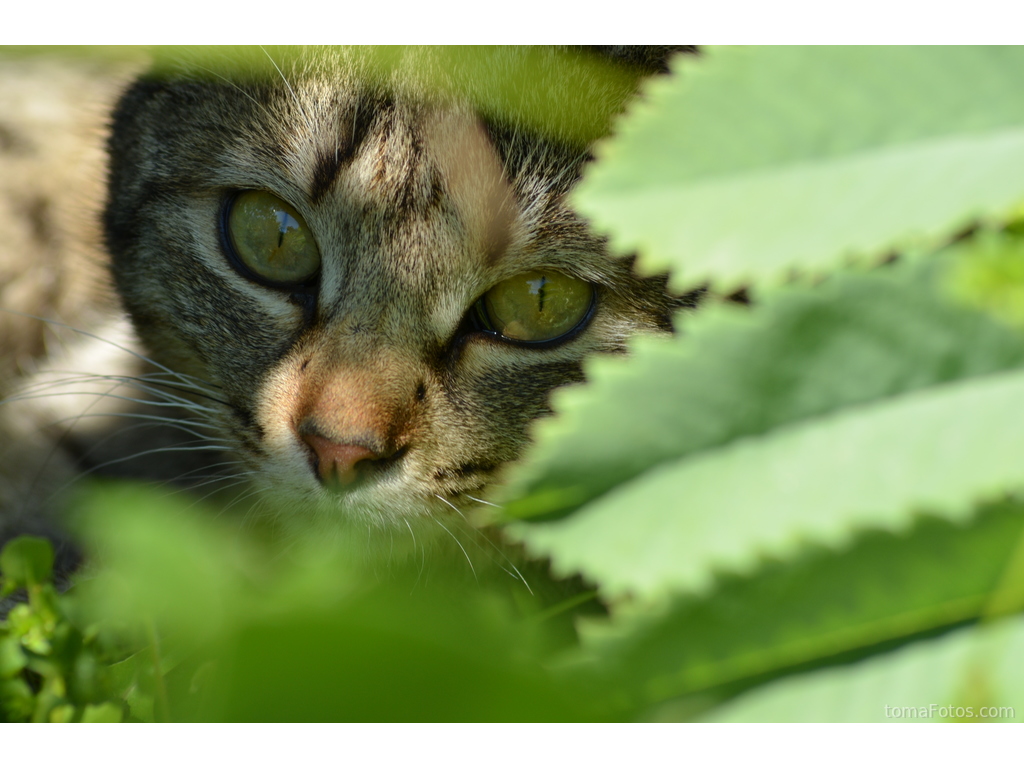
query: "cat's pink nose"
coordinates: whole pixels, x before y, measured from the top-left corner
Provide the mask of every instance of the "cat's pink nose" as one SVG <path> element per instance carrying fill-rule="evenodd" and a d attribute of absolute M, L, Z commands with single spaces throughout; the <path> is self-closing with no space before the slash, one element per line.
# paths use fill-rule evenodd
<path fill-rule="evenodd" d="M 340 444 L 316 434 L 302 434 L 302 440 L 312 448 L 317 459 L 316 469 L 322 481 L 330 485 L 350 485 L 358 479 L 357 464 L 362 461 L 378 459 L 382 457 L 362 445 L 352 444 Z"/>

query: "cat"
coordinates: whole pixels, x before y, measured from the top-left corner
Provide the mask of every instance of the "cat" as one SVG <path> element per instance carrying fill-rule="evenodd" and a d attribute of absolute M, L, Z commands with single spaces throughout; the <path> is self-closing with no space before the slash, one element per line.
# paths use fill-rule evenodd
<path fill-rule="evenodd" d="M 670 47 L 377 49 L 328 48 L 173 51 L 130 82 L 113 107 L 107 143 L 109 161 L 99 257 L 80 260 L 91 269 L 102 263 L 133 331 L 126 330 L 100 279 L 79 278 L 84 307 L 44 306 L 26 313 L 64 319 L 64 326 L 7 313 L 3 374 L 21 376 L 0 416 L 0 539 L 33 530 L 62 541 L 54 492 L 84 474 L 128 475 L 215 487 L 283 517 L 354 524 L 374 530 L 408 530 L 411 542 L 463 520 L 528 444 L 531 422 L 548 411 L 551 390 L 583 379 L 582 362 L 590 354 L 622 352 L 633 333 L 672 333 L 673 314 L 695 300 L 667 292 L 665 276 L 640 276 L 568 205 L 567 196 L 592 158 L 591 147 L 636 93 L 642 78 L 666 72 Z M 65 362 L 45 361 L 42 339 L 49 333 L 69 352 Z M 82 350 L 107 350 L 101 368 Z"/>

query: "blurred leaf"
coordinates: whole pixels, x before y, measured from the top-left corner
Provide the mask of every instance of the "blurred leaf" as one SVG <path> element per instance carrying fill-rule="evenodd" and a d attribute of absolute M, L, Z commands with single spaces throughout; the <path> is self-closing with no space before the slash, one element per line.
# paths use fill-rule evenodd
<path fill-rule="evenodd" d="M 353 68 L 366 83 L 400 91 L 411 90 L 414 99 L 467 100 L 485 117 L 502 126 L 513 126 L 583 151 L 589 143 L 609 132 L 613 118 L 635 93 L 643 72 L 600 55 L 566 46 L 529 46 L 513 50 L 506 46 L 383 46 L 336 46 L 340 60 Z M 149 49 L 155 74 L 162 77 L 187 72 L 190 78 L 278 81 L 282 76 L 299 89 L 310 72 L 309 61 L 319 55 L 304 46 L 159 46 Z"/>
<path fill-rule="evenodd" d="M 219 520 L 214 511 L 193 506 L 176 497 L 139 485 L 118 484 L 98 487 L 83 497 L 79 506 L 83 532 L 97 558 L 105 567 L 79 587 L 79 597 L 90 616 L 103 616 L 106 622 L 136 623 L 148 617 L 159 617 L 161 630 L 171 639 L 203 644 L 223 630 L 223 623 L 230 618 L 233 604 L 243 599 L 246 559 L 256 559 L 232 526 Z"/>
<path fill-rule="evenodd" d="M 27 682 L 21 676 L 11 679 L 0 679 L 0 722 L 23 722 L 29 720 L 34 710 L 34 698 L 33 693 Z"/>
<path fill-rule="evenodd" d="M 720 576 L 713 590 L 705 597 L 679 596 L 658 611 L 627 609 L 607 625 L 593 624 L 585 638 L 591 659 L 582 669 L 609 681 L 608 688 L 620 697 L 619 708 L 634 710 L 679 696 L 746 687 L 798 669 L 874 652 L 882 644 L 897 642 L 992 613 L 996 598 L 1024 544 L 1024 504 L 1012 500 L 987 507 L 967 527 L 932 518 L 919 519 L 906 535 L 871 533 L 858 537 L 847 550 L 814 549 L 786 561 L 767 561 L 748 577 Z M 1011 585 L 1015 591 L 1014 607 L 1019 609 L 1024 585 L 1018 578 Z"/>
<path fill-rule="evenodd" d="M 596 712 L 589 701 L 573 695 L 573 688 L 546 673 L 531 653 L 525 626 L 488 610 L 486 597 L 456 590 L 457 603 L 433 590 L 379 589 L 327 612 L 298 611 L 272 620 L 252 618 L 240 625 L 219 654 L 206 702 L 198 712 L 201 720 L 254 721 L 537 721 L 594 719 Z"/>
<path fill-rule="evenodd" d="M 144 722 L 155 722 L 155 684 L 152 664 L 142 659 L 141 651 L 110 666 L 112 689 L 127 706 L 129 717 Z"/>
<path fill-rule="evenodd" d="M 854 664 L 782 680 L 746 694 L 710 712 L 707 719 L 732 722 L 896 722 L 914 720 L 973 719 L 992 722 L 1024 720 L 1024 712 L 1020 705 L 1020 693 L 1024 688 L 1024 620 L 1014 616 L 989 625 L 974 626 Z M 1010 707 L 1005 717 L 982 718 L 981 707 Z M 893 708 L 901 708 L 898 718 Z"/>
<path fill-rule="evenodd" d="M 17 637 L 0 635 L 0 679 L 11 678 L 22 670 L 26 666 L 27 660 Z"/>
<path fill-rule="evenodd" d="M 726 290 L 750 280 L 778 281 L 794 270 L 820 273 L 853 258 L 878 258 L 908 245 L 935 246 L 977 218 L 1000 218 L 1024 197 L 1024 48 L 857 47 L 713 49 L 694 62 L 679 61 L 677 78 L 649 81 L 645 98 L 598 153 L 599 158 L 574 196 L 580 209 L 610 235 L 613 248 L 624 253 L 639 251 L 641 267 L 651 272 L 673 267 L 672 284 L 679 289 L 711 280 Z"/>
<path fill-rule="evenodd" d="M 187 511 L 150 489 L 115 487 L 97 490 L 87 503 L 90 535 L 103 564 L 102 572 L 80 586 L 88 615 L 96 622 L 152 621 L 146 650 L 119 667 L 114 679 L 130 698 L 132 715 L 141 719 L 260 721 L 409 720 L 588 720 L 600 714 L 566 682 L 550 676 L 542 664 L 549 644 L 544 624 L 525 621 L 503 589 L 496 589 L 485 579 L 451 578 L 437 558 L 425 575 L 418 560 L 410 573 L 399 565 L 339 560 L 348 550 L 332 550 L 318 531 L 293 532 L 287 551 L 264 547 L 258 538 L 213 522 L 200 510 Z M 162 670 L 150 678 L 147 668 Z M 171 655 L 181 663 L 166 664 Z"/>
<path fill-rule="evenodd" d="M 105 703 L 97 705 L 87 705 L 85 708 L 81 718 L 81 722 L 86 723 L 117 723 L 122 722 L 123 718 L 122 706 L 112 703 Z"/>
<path fill-rule="evenodd" d="M 951 249 L 953 262 L 946 279 L 948 291 L 964 304 L 986 311 L 1010 325 L 1024 329 L 1024 238 L 994 231 L 985 230 Z"/>
<path fill-rule="evenodd" d="M 49 579 L 52 573 L 54 558 L 53 547 L 48 540 L 36 537 L 23 536 L 9 541 L 0 553 L 0 571 L 8 582 L 17 586 L 30 586 L 40 584 Z"/>
<path fill-rule="evenodd" d="M 69 703 L 60 703 L 49 709 L 49 714 L 45 721 L 53 723 L 68 723 L 73 722 L 75 715 L 75 709 L 73 705 Z"/>

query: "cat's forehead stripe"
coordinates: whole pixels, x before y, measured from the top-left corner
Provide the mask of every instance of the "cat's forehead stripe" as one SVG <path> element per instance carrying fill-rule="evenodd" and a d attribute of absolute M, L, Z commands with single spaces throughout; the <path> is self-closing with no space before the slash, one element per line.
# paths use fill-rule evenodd
<path fill-rule="evenodd" d="M 321 148 L 313 166 L 313 170 L 309 191 L 310 198 L 313 203 L 319 203 L 334 185 L 341 170 L 351 162 L 367 139 L 374 124 L 384 115 L 390 113 L 394 100 L 386 94 L 363 92 L 344 107 L 332 98 L 322 107 L 331 113 L 322 115 L 327 123 L 338 125 L 333 137 L 334 145 Z M 328 89 L 340 94 L 344 90 L 339 85 Z"/>
<path fill-rule="evenodd" d="M 334 153 L 324 152 L 319 156 L 314 165 L 310 194 L 310 198 L 313 203 L 319 203 L 333 185 L 342 165 L 340 153 Z"/>

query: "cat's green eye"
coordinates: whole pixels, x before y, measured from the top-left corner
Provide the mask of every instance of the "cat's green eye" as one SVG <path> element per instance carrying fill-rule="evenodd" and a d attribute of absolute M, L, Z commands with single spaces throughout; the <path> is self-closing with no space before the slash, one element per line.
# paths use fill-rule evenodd
<path fill-rule="evenodd" d="M 487 329 L 513 341 L 533 343 L 552 341 L 568 334 L 580 326 L 590 314 L 594 301 L 594 290 L 591 284 L 554 271 L 530 271 L 503 281 L 490 289 L 480 300 L 478 311 Z"/>
<path fill-rule="evenodd" d="M 271 283 L 286 285 L 304 283 L 316 274 L 320 266 L 319 250 L 310 230 L 300 214 L 290 205 L 272 194 L 261 191 L 247 191 L 239 194 L 230 202 L 226 220 L 226 231 L 235 255 L 244 267 L 258 277 Z"/>

